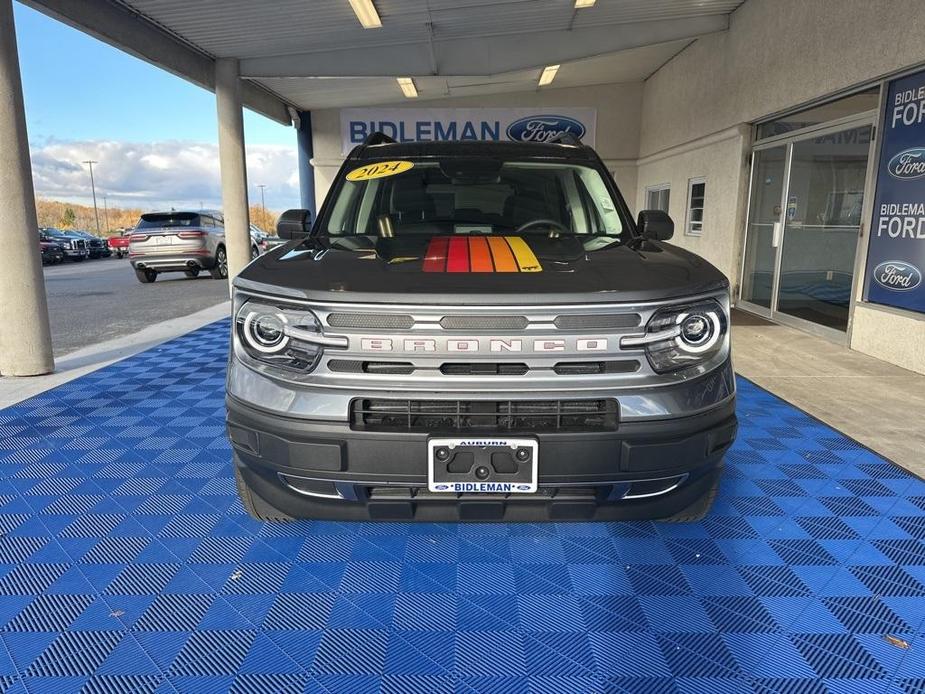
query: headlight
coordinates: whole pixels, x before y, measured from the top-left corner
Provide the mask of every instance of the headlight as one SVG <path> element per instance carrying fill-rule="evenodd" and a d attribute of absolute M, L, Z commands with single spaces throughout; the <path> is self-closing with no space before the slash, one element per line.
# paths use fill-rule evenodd
<path fill-rule="evenodd" d="M 259 312 L 255 311 L 247 314 L 242 325 L 242 335 L 250 348 L 264 354 L 274 354 L 283 350 L 288 344 L 290 339 L 286 332 L 288 321 L 286 314 L 275 312 Z"/>
<path fill-rule="evenodd" d="M 245 356 L 250 360 L 289 371 L 306 372 L 314 369 L 325 346 L 336 347 L 346 347 L 346 338 L 325 337 L 322 333 L 320 322 L 312 312 L 306 309 L 247 300 L 236 312 L 235 325 L 236 343 Z"/>
<path fill-rule="evenodd" d="M 706 363 L 728 350 L 728 321 L 727 312 L 721 304 L 713 299 L 694 304 L 661 309 L 654 314 L 647 324 L 645 336 L 625 338 L 621 343 L 623 347 L 633 347 L 644 346 L 648 360 L 655 371 L 661 373 L 676 371 Z"/>

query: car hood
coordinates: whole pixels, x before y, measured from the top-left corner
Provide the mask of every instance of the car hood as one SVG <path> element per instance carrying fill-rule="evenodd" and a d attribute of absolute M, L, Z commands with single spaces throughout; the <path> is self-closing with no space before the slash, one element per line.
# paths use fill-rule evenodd
<path fill-rule="evenodd" d="M 366 236 L 309 239 L 278 248 L 252 262 L 235 280 L 238 287 L 315 300 L 435 304 L 502 303 L 531 304 L 630 301 L 654 301 L 719 291 L 728 288 L 728 279 L 704 259 L 671 244 L 638 239 L 623 243 L 599 237 L 580 238 L 575 236 L 476 237 L 459 235 L 452 237 L 427 237 L 382 238 Z"/>

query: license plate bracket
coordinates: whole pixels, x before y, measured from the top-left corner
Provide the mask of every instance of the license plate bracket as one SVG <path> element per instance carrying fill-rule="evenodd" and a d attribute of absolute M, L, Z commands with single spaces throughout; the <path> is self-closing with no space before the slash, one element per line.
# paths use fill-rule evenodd
<path fill-rule="evenodd" d="M 529 438 L 474 437 L 456 438 L 428 438 L 428 488 L 430 492 L 463 494 L 467 493 L 492 494 L 536 493 L 537 489 L 538 455 L 538 440 Z"/>

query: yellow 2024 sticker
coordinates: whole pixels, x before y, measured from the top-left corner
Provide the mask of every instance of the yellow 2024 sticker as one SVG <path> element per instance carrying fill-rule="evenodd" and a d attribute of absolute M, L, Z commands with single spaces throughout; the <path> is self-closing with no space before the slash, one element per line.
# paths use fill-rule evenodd
<path fill-rule="evenodd" d="M 378 162 L 362 166 L 351 171 L 346 176 L 347 181 L 363 181 L 391 176 L 399 174 L 409 170 L 414 166 L 414 162 L 403 160 Z"/>

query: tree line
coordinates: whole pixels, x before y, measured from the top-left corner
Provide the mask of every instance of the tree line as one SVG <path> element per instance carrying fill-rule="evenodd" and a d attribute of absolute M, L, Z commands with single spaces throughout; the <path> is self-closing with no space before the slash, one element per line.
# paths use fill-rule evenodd
<path fill-rule="evenodd" d="M 53 227 L 66 230 L 85 230 L 96 234 L 96 219 L 93 206 L 41 198 L 36 198 L 36 209 L 39 227 Z M 108 206 L 108 210 L 98 205 L 100 234 L 106 236 L 117 235 L 123 230 L 135 227 L 142 213 L 152 210 L 130 207 Z M 259 205 L 250 205 L 249 210 L 251 222 L 268 232 L 275 233 L 275 223 L 279 214 L 271 210 L 265 210 Z"/>

